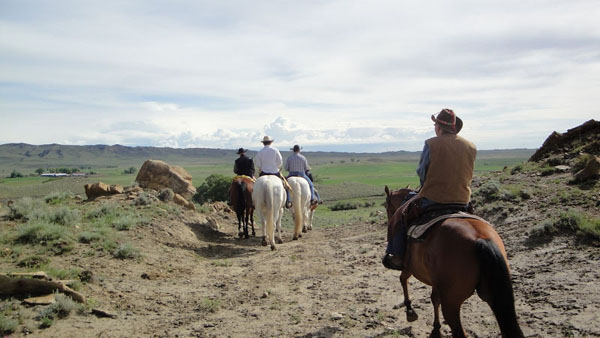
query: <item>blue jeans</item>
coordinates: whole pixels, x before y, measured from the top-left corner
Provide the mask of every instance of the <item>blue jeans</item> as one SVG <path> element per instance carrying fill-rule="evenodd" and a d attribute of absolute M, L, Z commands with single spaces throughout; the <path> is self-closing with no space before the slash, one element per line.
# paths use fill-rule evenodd
<path fill-rule="evenodd" d="M 311 196 L 311 200 L 315 200 L 319 198 L 318 194 L 317 196 L 316 196 L 313 183 L 306 174 L 305 172 L 299 171 L 290 171 L 287 177 L 287 178 L 292 177 L 303 177 L 308 183 L 310 188 Z"/>
<path fill-rule="evenodd" d="M 391 254 L 397 256 L 403 257 L 406 247 L 407 236 L 408 228 L 408 224 L 400 224 L 394 236 L 388 243 L 386 250 L 386 254 Z M 424 209 L 437 204 L 439 204 L 426 198 L 424 196 L 414 203 L 419 203 L 420 208 Z M 405 197 L 405 202 L 416 195 L 418 192 L 411 192 Z"/>

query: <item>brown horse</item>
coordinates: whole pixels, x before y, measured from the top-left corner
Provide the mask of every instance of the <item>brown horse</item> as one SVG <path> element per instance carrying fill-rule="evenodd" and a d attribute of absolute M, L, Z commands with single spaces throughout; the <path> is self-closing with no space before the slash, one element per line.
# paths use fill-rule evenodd
<path fill-rule="evenodd" d="M 249 239 L 248 225 L 250 224 L 252 228 L 252 236 L 255 236 L 254 221 L 253 217 L 254 207 L 252 199 L 252 195 L 254 183 L 250 177 L 242 176 L 236 176 L 232 182 L 229 190 L 230 196 L 230 204 L 235 210 L 238 221 L 238 234 L 240 238 L 244 237 Z M 241 229 L 243 225 L 243 233 Z"/>
<path fill-rule="evenodd" d="M 430 337 L 440 337 L 439 305 L 441 305 L 444 318 L 450 327 L 453 337 L 466 337 L 460 319 L 460 310 L 462 303 L 476 291 L 481 299 L 489 305 L 497 320 L 503 337 L 523 337 L 517 318 L 514 303 L 514 298 L 506 252 L 502 241 L 496 231 L 487 223 L 476 219 L 460 218 L 448 218 L 429 229 L 424 238 L 417 241 L 408 240 L 404 257 L 404 267 L 400 276 L 400 281 L 403 289 L 407 318 L 408 322 L 417 320 L 418 316 L 411 306 L 411 302 L 408 295 L 407 280 L 413 275 L 422 282 L 432 287 L 431 300 L 434 307 L 434 327 Z M 411 190 L 406 188 L 391 192 L 386 185 L 385 190 L 387 196 L 385 205 L 388 216 L 388 241 L 393 238 L 393 228 L 397 225 L 401 212 L 400 207 Z"/>

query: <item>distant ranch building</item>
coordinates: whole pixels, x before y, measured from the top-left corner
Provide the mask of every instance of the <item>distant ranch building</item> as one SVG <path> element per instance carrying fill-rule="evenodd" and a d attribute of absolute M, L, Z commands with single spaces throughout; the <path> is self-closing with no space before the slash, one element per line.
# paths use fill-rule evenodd
<path fill-rule="evenodd" d="M 69 176 L 65 173 L 44 173 L 40 175 L 43 177 L 64 177 Z"/>
<path fill-rule="evenodd" d="M 66 177 L 70 176 L 77 177 L 85 177 L 89 174 L 85 173 L 78 172 L 76 173 L 71 174 L 61 173 L 44 173 L 39 176 L 43 177 Z"/>

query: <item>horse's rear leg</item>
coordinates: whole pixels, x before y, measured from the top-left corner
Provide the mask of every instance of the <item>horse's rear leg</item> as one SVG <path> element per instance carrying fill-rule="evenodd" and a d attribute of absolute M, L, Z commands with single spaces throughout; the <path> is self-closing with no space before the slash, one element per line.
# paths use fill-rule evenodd
<path fill-rule="evenodd" d="M 237 216 L 238 220 L 238 234 L 239 238 L 242 238 L 243 236 L 242 228 L 243 226 L 243 214 L 240 215 L 239 212 Z"/>
<path fill-rule="evenodd" d="M 432 291 L 431 295 L 431 299 L 434 309 L 434 321 L 433 325 L 434 327 L 430 337 L 440 337 L 440 332 L 441 326 L 439 318 L 439 307 L 441 303 L 441 299 L 440 298 L 439 293 L 436 288 L 433 288 Z"/>
<path fill-rule="evenodd" d="M 254 224 L 254 209 L 251 209 L 250 214 L 250 222 L 252 229 L 252 236 L 255 237 L 256 235 Z"/>
<path fill-rule="evenodd" d="M 244 213 L 244 237 L 247 239 L 249 239 L 248 225 L 249 219 L 249 209 L 246 209 Z"/>
<path fill-rule="evenodd" d="M 275 219 L 275 223 L 277 235 L 276 239 L 275 239 L 277 244 L 281 244 L 283 243 L 282 236 L 282 232 L 281 221 L 283 213 L 283 209 L 280 209 Z"/>
<path fill-rule="evenodd" d="M 467 337 L 462 326 L 460 318 L 460 309 L 462 301 L 442 299 L 441 305 L 444 318 L 448 325 L 450 326 L 453 338 L 460 338 Z"/>
<path fill-rule="evenodd" d="M 417 314 L 412 307 L 408 292 L 408 288 L 407 281 L 411 276 L 412 274 L 406 270 L 403 270 L 400 276 L 400 281 L 403 289 L 404 299 L 404 306 L 406 307 L 406 311 L 407 321 L 411 322 L 415 321 L 419 318 Z"/>

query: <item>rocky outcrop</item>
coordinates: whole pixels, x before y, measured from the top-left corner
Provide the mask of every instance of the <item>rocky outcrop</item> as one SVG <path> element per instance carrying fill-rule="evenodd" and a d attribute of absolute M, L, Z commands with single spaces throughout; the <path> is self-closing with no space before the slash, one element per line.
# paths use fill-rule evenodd
<path fill-rule="evenodd" d="M 577 158 L 582 153 L 600 155 L 600 122 L 592 119 L 577 127 L 568 130 L 566 133 L 562 134 L 555 131 L 547 138 L 543 144 L 531 157 L 528 161 L 538 162 L 551 157 L 557 155 L 565 159 Z"/>
<path fill-rule="evenodd" d="M 123 193 L 123 187 L 116 185 L 108 185 L 101 182 L 90 184 L 86 184 L 84 187 L 86 195 L 88 200 L 93 200 L 98 197 L 103 196 L 109 196 Z"/>
<path fill-rule="evenodd" d="M 176 193 L 173 196 L 173 202 L 186 208 L 190 210 L 196 210 L 194 203 L 187 200 L 180 195 Z"/>
<path fill-rule="evenodd" d="M 176 193 L 182 196 L 184 199 L 189 200 L 195 194 L 196 190 L 192 183 L 192 176 L 184 169 L 177 166 L 172 166 L 162 161 L 156 160 L 147 160 L 142 166 L 138 173 L 136 180 L 138 182 L 139 186 L 145 189 L 153 189 L 159 191 L 166 188 L 170 188 Z"/>

